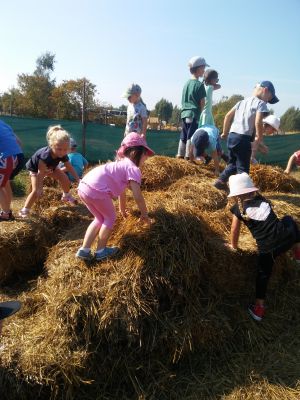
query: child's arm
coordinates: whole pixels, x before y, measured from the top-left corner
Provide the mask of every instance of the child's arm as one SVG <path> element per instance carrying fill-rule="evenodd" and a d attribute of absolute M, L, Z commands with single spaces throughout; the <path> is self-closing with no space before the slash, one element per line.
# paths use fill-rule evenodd
<path fill-rule="evenodd" d="M 214 84 L 213 86 L 213 90 L 217 90 L 221 88 L 221 85 L 219 84 Z"/>
<path fill-rule="evenodd" d="M 221 139 L 225 139 L 228 136 L 232 121 L 234 117 L 235 113 L 235 107 L 233 107 L 226 115 L 224 119 L 223 128 L 223 132 L 221 136 L 220 135 Z"/>
<path fill-rule="evenodd" d="M 127 217 L 126 204 L 126 188 L 123 193 L 119 196 L 119 208 L 121 215 L 125 218 Z"/>
<path fill-rule="evenodd" d="M 142 122 L 141 137 L 142 135 L 145 139 L 146 138 L 147 122 L 147 117 L 142 117 Z"/>
<path fill-rule="evenodd" d="M 194 160 L 194 146 L 192 143 L 189 148 L 189 158 L 192 163 Z"/>
<path fill-rule="evenodd" d="M 218 176 L 219 176 L 220 173 L 219 168 L 219 159 L 217 150 L 213 150 L 215 151 L 212 151 L 211 155 L 213 159 L 214 163 L 215 171 L 215 175 Z"/>
<path fill-rule="evenodd" d="M 73 177 L 74 177 L 77 182 L 81 181 L 80 180 L 80 179 L 74 168 L 70 162 L 71 161 L 65 161 L 64 163 L 65 171 L 70 172 Z"/>
<path fill-rule="evenodd" d="M 293 154 L 289 159 L 287 166 L 284 172 L 288 174 L 290 173 L 295 162 L 296 158 L 295 154 Z"/>
<path fill-rule="evenodd" d="M 240 232 L 241 221 L 234 215 L 233 216 L 231 228 L 230 239 L 230 244 L 233 249 L 237 249 Z"/>
<path fill-rule="evenodd" d="M 263 143 L 263 122 L 264 114 L 259 112 L 256 113 L 255 124 L 255 130 L 256 134 L 255 139 L 253 143 L 253 150 L 256 151 L 257 151 L 259 146 L 262 147 L 266 146 Z"/>
<path fill-rule="evenodd" d="M 131 189 L 133 194 L 133 196 L 139 209 L 141 213 L 140 219 L 142 222 L 146 222 L 149 226 L 151 222 L 150 219 L 148 215 L 146 204 L 140 188 L 140 185 L 136 182 L 131 180 L 129 183 Z"/>

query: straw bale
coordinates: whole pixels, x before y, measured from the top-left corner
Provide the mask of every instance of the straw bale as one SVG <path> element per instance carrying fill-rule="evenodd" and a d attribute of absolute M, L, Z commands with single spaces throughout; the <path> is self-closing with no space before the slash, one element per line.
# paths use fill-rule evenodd
<path fill-rule="evenodd" d="M 160 190 L 168 187 L 172 183 L 184 176 L 189 175 L 200 175 L 209 177 L 213 177 L 213 174 L 208 167 L 200 166 L 198 164 L 194 164 L 182 159 L 176 159 L 168 157 L 162 156 L 155 156 L 150 158 L 149 158 L 143 167 L 143 171 L 142 188 L 149 190 Z"/>
<path fill-rule="evenodd" d="M 62 193 L 61 189 L 59 189 L 52 187 L 45 187 L 43 190 L 43 194 L 36 202 L 33 207 L 33 208 L 36 212 L 41 213 L 46 210 L 50 207 L 54 207 L 71 206 L 71 204 L 69 203 L 65 203 L 61 201 Z M 75 190 L 70 190 L 74 198 L 79 202 L 79 198 Z"/>
<path fill-rule="evenodd" d="M 250 171 L 250 175 L 254 182 L 257 187 L 262 191 L 275 191 L 287 193 L 291 192 L 295 193 L 299 193 L 300 189 L 300 182 L 293 177 L 284 173 L 282 169 L 278 167 L 271 166 L 258 164 L 259 165 L 252 165 Z"/>
<path fill-rule="evenodd" d="M 205 177 L 201 176 L 186 176 L 179 179 L 168 188 L 168 192 L 172 193 L 173 196 L 176 196 L 177 200 L 183 204 L 188 204 L 193 205 L 200 208 L 208 210 L 216 210 L 222 208 L 226 205 L 227 201 L 227 197 L 225 193 L 213 187 L 212 182 Z"/>
<path fill-rule="evenodd" d="M 48 246 L 54 243 L 55 236 L 50 226 L 40 219 L 25 220 L 27 221 L 20 220 L 5 222 L 1 222 L 0 227 L 0 282 L 4 282 L 15 273 L 23 273 L 32 272 L 40 268 L 41 263 L 45 260 L 47 252 Z"/>
<path fill-rule="evenodd" d="M 223 362 L 225 370 L 233 353 L 238 366 L 231 364 L 230 371 L 243 370 L 242 353 L 248 351 L 250 355 L 255 343 L 257 354 L 263 353 L 266 343 L 272 344 L 270 337 L 281 337 L 288 320 L 289 328 L 297 320 L 299 305 L 296 299 L 299 287 L 299 279 L 292 285 L 294 266 L 287 255 L 277 258 L 269 293 L 277 292 L 278 303 L 282 303 L 282 311 L 261 329 L 246 317 L 244 300 L 253 295 L 256 270 L 256 250 L 255 243 L 246 229 L 242 229 L 238 252 L 233 252 L 226 245 L 230 231 L 231 217 L 225 195 L 211 187 L 212 174 L 181 160 L 172 160 L 165 157 L 156 157 L 158 166 L 156 172 L 147 176 L 145 198 L 153 224 L 149 227 L 138 224 L 138 212 L 130 195 L 128 201 L 131 210 L 127 219 L 119 217 L 108 245 L 117 244 L 121 250 L 115 257 L 101 262 L 86 263 L 75 258 L 75 252 L 81 244 L 85 230 L 91 219 L 83 206 L 63 207 L 51 199 L 44 205 L 43 218 L 47 225 L 60 232 L 61 241 L 51 248 L 46 262 L 44 275 L 39 277 L 31 291 L 21 294 L 19 298 L 23 301 L 23 309 L 5 331 L 4 349 L 0 355 L 1 365 L 20 379 L 51 393 L 52 398 L 97 398 L 101 392 L 105 398 L 189 398 L 182 388 L 189 385 L 185 378 L 175 389 L 173 384 L 177 377 L 169 365 L 179 362 L 197 349 L 203 367 L 199 379 L 204 382 L 195 398 L 208 399 L 211 388 L 229 400 L 242 397 L 247 391 L 238 392 L 240 375 L 234 376 L 236 392 L 227 378 L 217 376 L 209 381 L 212 369 Z M 299 200 L 298 195 L 273 193 L 269 195 L 283 213 L 283 209 L 294 212 Z M 215 365 L 210 362 L 214 353 Z M 273 388 L 281 395 L 280 388 Z"/>

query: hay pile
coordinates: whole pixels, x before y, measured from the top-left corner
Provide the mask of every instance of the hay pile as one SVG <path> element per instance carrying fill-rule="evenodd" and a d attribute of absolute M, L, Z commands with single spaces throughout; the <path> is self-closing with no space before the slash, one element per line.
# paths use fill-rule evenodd
<path fill-rule="evenodd" d="M 87 264 L 73 257 L 81 243 L 85 228 L 90 220 L 88 216 L 80 216 L 81 209 L 75 206 L 73 214 L 77 214 L 78 222 L 73 221 L 59 243 L 52 247 L 45 265 L 46 273 L 37 280 L 30 291 L 22 293 L 19 297 L 24 304 L 22 311 L 6 329 L 4 340 L 5 349 L 0 355 L 2 368 L 13 371 L 14 380 L 4 372 L 3 382 L 9 386 L 10 380 L 16 389 L 10 389 L 13 400 L 17 389 L 25 393 L 39 390 L 41 398 L 57 397 L 74 399 L 87 398 L 109 398 L 132 399 L 164 398 L 169 399 L 214 398 L 233 391 L 232 383 L 241 384 L 241 374 L 246 358 L 241 355 L 255 348 L 261 353 L 271 338 L 278 336 L 278 318 L 269 317 L 263 330 L 250 320 L 245 312 L 246 303 L 253 295 L 255 272 L 255 245 L 244 229 L 241 235 L 241 250 L 233 252 L 224 245 L 229 233 L 231 218 L 224 194 L 211 186 L 213 174 L 180 160 L 172 160 L 165 157 L 156 157 L 161 165 L 174 166 L 175 173 L 148 174 L 149 191 L 144 193 L 153 223 L 150 228 L 138 225 L 136 208 L 130 198 L 129 205 L 134 207 L 126 221 L 119 217 L 110 242 L 119 246 L 121 251 L 115 258 L 98 263 Z M 279 319 L 285 323 L 283 315 L 291 322 L 290 329 L 300 326 L 294 319 L 300 304 L 290 295 L 297 292 L 300 282 L 294 279 L 294 265 L 285 254 L 278 259 L 270 287 L 271 303 L 283 304 Z M 188 358 L 198 372 L 193 383 L 184 376 L 185 363 Z M 221 378 L 227 367 L 236 374 L 232 379 Z M 54 214 L 52 210 L 47 221 L 55 227 Z M 185 177 L 181 176 L 180 168 L 186 168 L 191 172 Z M 189 387 L 194 387 L 196 396 L 189 395 Z M 273 193 L 272 201 L 284 202 Z M 294 205 L 288 199 L 289 211 L 294 211 Z M 50 206 L 57 213 L 66 212 L 54 206 Z M 212 377 L 212 369 L 216 370 L 217 379 Z M 243 398 L 242 390 L 240 395 L 227 400 Z M 24 382 L 30 383 L 31 388 L 26 386 Z M 231 357 L 237 364 L 229 362 Z"/>
<path fill-rule="evenodd" d="M 27 221 L 20 220 L 5 222 L 1 222 L 0 227 L 0 283 L 7 281 L 14 273 L 24 274 L 40 269 L 41 263 L 45 260 L 48 246 L 50 246 L 55 242 L 52 228 L 42 220 L 32 219 Z"/>
<path fill-rule="evenodd" d="M 260 190 L 265 192 L 270 191 L 276 191 L 286 193 L 299 193 L 300 189 L 300 182 L 293 177 L 284 173 L 282 169 L 278 167 L 263 165 L 258 164 L 258 165 L 251 165 L 250 175 L 254 182 Z"/>
<path fill-rule="evenodd" d="M 143 168 L 143 173 L 142 188 L 148 190 L 160 190 L 166 188 L 171 184 L 181 178 L 188 175 L 195 176 L 199 175 L 209 177 L 213 177 L 213 173 L 210 171 L 209 167 L 203 166 L 205 165 L 200 166 L 196 164 L 191 163 L 181 159 L 173 159 L 168 157 L 160 156 L 154 156 L 149 159 Z"/>

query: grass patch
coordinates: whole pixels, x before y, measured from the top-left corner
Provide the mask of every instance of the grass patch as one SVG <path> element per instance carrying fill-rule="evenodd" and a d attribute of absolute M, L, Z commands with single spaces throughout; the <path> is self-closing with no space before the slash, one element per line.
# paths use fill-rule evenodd
<path fill-rule="evenodd" d="M 21 171 L 14 179 L 11 183 L 13 194 L 16 197 L 23 197 L 27 194 L 27 190 L 30 183 L 29 180 L 28 172 L 24 170 L 25 171 Z"/>

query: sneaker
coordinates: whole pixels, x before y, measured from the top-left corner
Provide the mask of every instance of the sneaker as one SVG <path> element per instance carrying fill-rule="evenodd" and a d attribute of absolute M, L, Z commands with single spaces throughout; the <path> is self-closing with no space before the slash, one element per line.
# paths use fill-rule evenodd
<path fill-rule="evenodd" d="M 61 199 L 64 202 L 70 202 L 72 204 L 77 204 L 77 200 L 69 193 L 67 194 L 62 196 Z"/>
<path fill-rule="evenodd" d="M 250 305 L 248 308 L 248 310 L 252 318 L 257 321 L 261 321 L 263 319 L 265 312 L 265 307 L 260 305 Z"/>
<path fill-rule="evenodd" d="M 300 250 L 299 248 L 295 248 L 293 251 L 294 258 L 297 263 L 300 264 Z"/>
<path fill-rule="evenodd" d="M 85 251 L 81 249 L 79 249 L 76 254 L 76 257 L 81 259 L 84 260 L 91 260 L 93 258 L 91 252 L 92 251 Z"/>
<path fill-rule="evenodd" d="M 15 219 L 14 216 L 13 216 L 11 211 L 10 211 L 7 213 L 3 211 L 1 211 L 0 214 L 0 222 L 3 221 L 11 221 Z"/>
<path fill-rule="evenodd" d="M 116 254 L 119 250 L 119 248 L 117 247 L 105 247 L 105 248 L 98 252 L 95 252 L 94 256 L 95 256 L 96 261 L 99 261 L 104 259 L 108 257 L 110 257 Z"/>
<path fill-rule="evenodd" d="M 178 155 L 176 155 L 176 158 L 179 159 L 184 159 L 184 156 Z"/>
<path fill-rule="evenodd" d="M 19 216 L 23 218 L 27 218 L 29 216 L 30 212 L 31 211 L 27 210 L 21 209 L 19 213 L 18 214 Z"/>
<path fill-rule="evenodd" d="M 227 183 L 226 183 L 219 179 L 218 179 L 214 182 L 213 186 L 219 190 L 222 190 L 228 192 L 228 187 Z"/>

